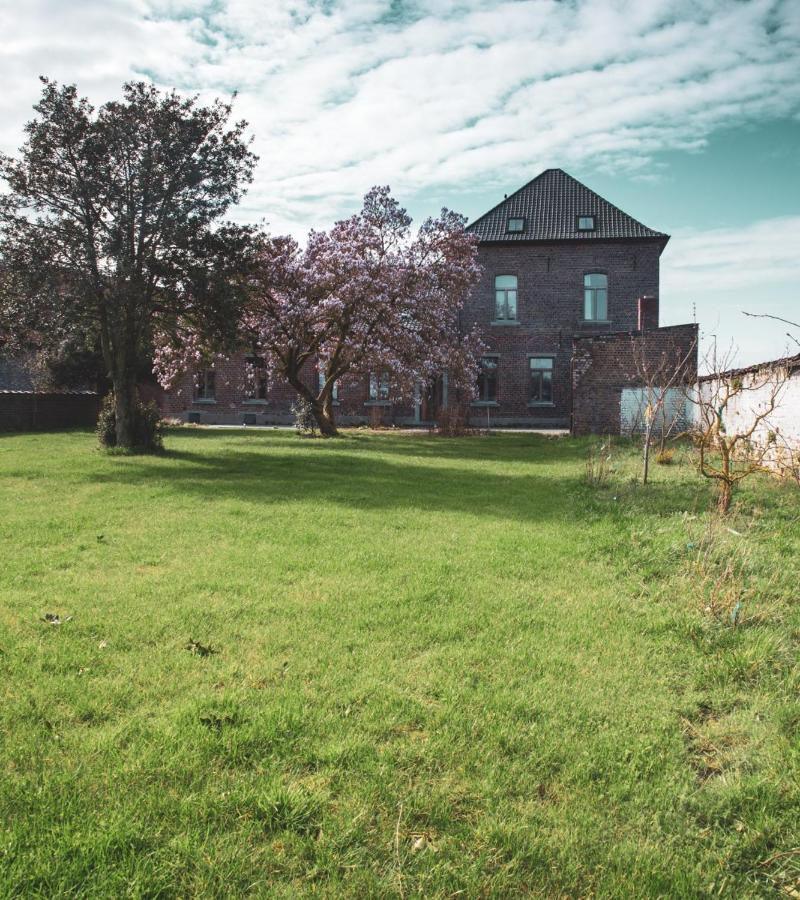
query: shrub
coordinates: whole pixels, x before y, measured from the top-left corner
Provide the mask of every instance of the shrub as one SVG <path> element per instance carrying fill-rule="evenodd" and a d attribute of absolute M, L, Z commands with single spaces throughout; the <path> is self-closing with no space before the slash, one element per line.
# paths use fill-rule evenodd
<path fill-rule="evenodd" d="M 134 408 L 134 451 L 147 453 L 158 452 L 163 449 L 163 426 L 159 409 L 154 402 L 143 404 L 137 398 Z M 113 393 L 109 393 L 104 399 L 97 421 L 96 432 L 100 445 L 108 449 L 117 447 L 115 401 Z"/>
<path fill-rule="evenodd" d="M 612 454 L 612 447 L 611 438 L 609 437 L 599 443 L 592 443 L 588 449 L 585 474 L 587 483 L 592 486 L 600 486 L 606 483 L 611 472 Z"/>
<path fill-rule="evenodd" d="M 469 426 L 468 409 L 462 405 L 453 405 L 446 407 L 440 407 L 437 413 L 436 420 L 436 429 L 438 434 L 449 437 L 454 437 L 467 435 L 473 433 L 474 429 Z"/>
<path fill-rule="evenodd" d="M 656 458 L 656 462 L 661 465 L 668 465 L 672 463 L 674 458 L 675 452 L 674 448 L 664 448 L 657 453 Z"/>
<path fill-rule="evenodd" d="M 293 403 L 291 409 L 294 419 L 295 430 L 302 434 L 316 435 L 317 422 L 313 412 L 312 404 L 306 398 L 300 398 Z"/>

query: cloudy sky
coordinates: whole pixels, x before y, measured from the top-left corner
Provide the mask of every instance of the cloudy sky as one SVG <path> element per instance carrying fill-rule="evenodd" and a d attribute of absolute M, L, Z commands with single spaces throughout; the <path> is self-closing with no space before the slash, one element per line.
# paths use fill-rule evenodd
<path fill-rule="evenodd" d="M 271 230 L 303 234 L 355 209 L 369 185 L 387 182 L 416 219 L 436 212 L 444 204 L 475 218 L 546 167 L 562 167 L 646 224 L 673 236 L 662 260 L 662 323 L 698 320 L 706 335 L 737 344 L 741 364 L 797 350 L 776 321 L 745 318 L 743 310 L 800 320 L 800 0 L 563 0 L 426 0 L 9 0 L 0 0 L 0 149 L 13 152 L 39 92 L 38 74 L 74 83 L 97 104 L 116 95 L 125 79 L 137 78 L 207 97 L 238 92 L 237 114 L 250 122 L 260 160 L 256 181 L 236 217 L 267 221 Z"/>

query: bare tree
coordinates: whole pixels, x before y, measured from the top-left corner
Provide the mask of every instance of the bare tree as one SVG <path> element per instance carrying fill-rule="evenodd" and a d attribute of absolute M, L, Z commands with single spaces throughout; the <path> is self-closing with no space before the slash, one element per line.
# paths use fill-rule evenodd
<path fill-rule="evenodd" d="M 698 453 L 698 469 L 704 477 L 714 480 L 718 486 L 717 508 L 723 515 L 729 511 L 734 489 L 742 480 L 756 472 L 771 470 L 778 443 L 778 432 L 770 421 L 778 405 L 788 377 L 787 367 L 781 363 L 739 370 L 730 368 L 733 353 L 729 351 L 719 360 L 715 346 L 705 364 L 712 374 L 702 378 L 690 394 L 696 410 L 696 418 L 692 434 Z"/>
<path fill-rule="evenodd" d="M 800 329 L 800 324 L 782 317 L 764 313 L 760 314 L 754 314 L 743 310 L 744 315 L 751 318 L 767 318 L 789 325 L 794 328 Z M 789 332 L 786 332 L 786 336 L 792 341 L 800 347 L 800 340 Z"/>
<path fill-rule="evenodd" d="M 631 336 L 632 354 L 637 380 L 642 387 L 642 393 L 635 421 L 631 422 L 631 432 L 641 430 L 643 443 L 642 478 L 643 485 L 648 483 L 650 454 L 654 435 L 659 437 L 659 451 L 663 453 L 669 438 L 684 430 L 687 423 L 685 413 L 686 402 L 684 389 L 688 380 L 696 378 L 696 365 L 697 339 L 693 340 L 688 350 L 675 344 L 669 346 L 656 356 L 648 344 L 648 333 Z"/>

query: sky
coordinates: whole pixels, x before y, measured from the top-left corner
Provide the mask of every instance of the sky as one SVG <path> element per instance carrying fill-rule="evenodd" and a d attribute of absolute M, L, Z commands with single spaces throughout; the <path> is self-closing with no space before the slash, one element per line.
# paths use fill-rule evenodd
<path fill-rule="evenodd" d="M 39 94 L 39 74 L 74 84 L 97 105 L 119 95 L 123 81 L 143 79 L 206 99 L 236 93 L 235 114 L 249 122 L 259 163 L 249 194 L 232 215 L 243 221 L 266 221 L 270 230 L 299 237 L 356 210 L 371 184 L 386 184 L 417 221 L 446 206 L 474 219 L 548 166 L 562 168 L 647 225 L 673 235 L 661 260 L 661 324 L 698 320 L 706 348 L 714 338 L 722 351 L 735 346 L 738 365 L 799 351 L 800 330 L 747 312 L 800 320 L 800 0 L 449 0 L 33 0 L 0 0 L 0 151 L 15 152 Z"/>

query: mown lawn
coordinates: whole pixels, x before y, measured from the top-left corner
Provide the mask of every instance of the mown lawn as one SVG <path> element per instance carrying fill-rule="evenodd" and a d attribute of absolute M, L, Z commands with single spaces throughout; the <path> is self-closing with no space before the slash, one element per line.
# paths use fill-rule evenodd
<path fill-rule="evenodd" d="M 652 486 L 635 485 L 635 451 L 620 445 L 608 483 L 592 487 L 585 481 L 587 442 L 522 434 L 456 439 L 357 432 L 333 441 L 305 440 L 287 432 L 177 430 L 167 436 L 167 454 L 156 458 L 104 456 L 87 432 L 0 437 L 0 896 L 572 896 L 766 896 L 800 890 L 800 578 L 800 492 L 759 477 L 738 495 L 735 514 L 723 524 L 708 513 L 710 491 L 681 454 L 676 465 L 655 468 Z M 216 651 L 206 656 L 186 649 L 190 639 Z"/>

